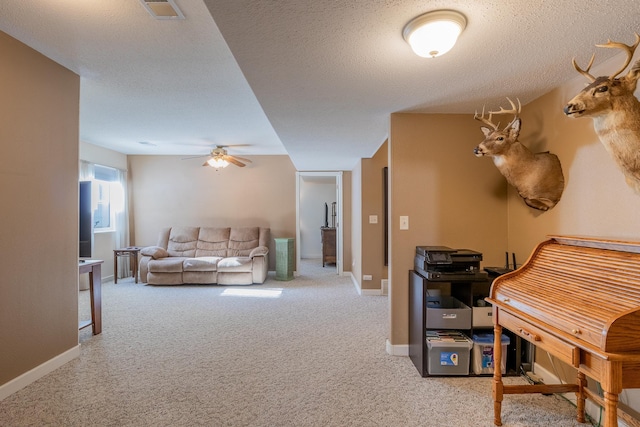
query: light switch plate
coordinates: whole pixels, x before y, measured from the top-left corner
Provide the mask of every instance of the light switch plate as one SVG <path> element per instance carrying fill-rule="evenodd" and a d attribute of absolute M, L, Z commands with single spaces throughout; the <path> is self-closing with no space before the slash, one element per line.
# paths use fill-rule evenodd
<path fill-rule="evenodd" d="M 376 215 L 369 215 L 369 223 L 372 224 L 377 224 L 378 222 L 378 216 Z"/>
<path fill-rule="evenodd" d="M 409 217 L 407 216 L 400 216 L 400 230 L 408 230 L 409 228 Z"/>

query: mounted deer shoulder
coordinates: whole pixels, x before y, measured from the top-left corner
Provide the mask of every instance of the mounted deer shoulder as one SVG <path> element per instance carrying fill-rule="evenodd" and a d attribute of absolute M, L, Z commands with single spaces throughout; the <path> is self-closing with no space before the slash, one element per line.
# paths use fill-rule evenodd
<path fill-rule="evenodd" d="M 493 158 L 494 163 L 510 185 L 516 189 L 527 205 L 533 208 L 544 211 L 554 207 L 560 199 L 564 188 L 564 178 L 561 165 L 557 156 L 548 152 L 534 153 L 517 140 L 520 132 L 521 122 L 519 115 L 522 108 L 518 100 L 518 109 L 508 97 L 512 110 L 490 111 L 487 119 L 483 108 L 482 116 L 474 115 L 474 119 L 481 121 L 489 127 L 480 127 L 486 138 L 473 151 L 476 156 L 489 156 Z M 514 114 L 514 119 L 501 131 L 498 124 L 494 124 L 491 120 L 493 114 Z"/>
<path fill-rule="evenodd" d="M 592 117 L 595 130 L 601 142 L 624 174 L 627 184 L 640 194 L 640 103 L 634 95 L 638 78 L 640 77 L 640 60 L 636 61 L 630 70 L 625 76 L 616 78 L 629 64 L 640 41 L 640 36 L 636 33 L 636 42 L 630 46 L 622 43 L 609 41 L 605 44 L 595 46 L 599 47 L 623 49 L 627 53 L 627 58 L 623 66 L 616 72 L 608 77 L 604 76 L 596 78 L 589 73 L 595 54 L 591 58 L 586 70 L 581 69 L 573 58 L 573 66 L 578 72 L 588 78 L 591 83 L 573 98 L 564 108 L 564 113 L 569 117 Z"/>

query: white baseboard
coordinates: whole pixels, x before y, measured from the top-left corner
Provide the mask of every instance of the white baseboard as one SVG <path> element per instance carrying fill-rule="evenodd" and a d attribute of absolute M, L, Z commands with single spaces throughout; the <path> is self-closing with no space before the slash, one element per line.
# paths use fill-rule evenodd
<path fill-rule="evenodd" d="M 555 374 L 538 364 L 534 362 L 534 372 L 536 376 L 540 377 L 545 384 L 559 384 L 561 381 Z M 599 406 L 587 398 L 585 405 L 585 412 L 597 423 L 600 418 L 600 406 Z M 564 397 L 575 405 L 577 400 L 575 393 L 562 393 Z M 622 419 L 618 418 L 618 427 L 630 427 Z M 602 421 L 604 423 L 604 417 Z"/>
<path fill-rule="evenodd" d="M 408 344 L 400 345 L 392 345 L 388 339 L 386 341 L 386 351 L 389 355 L 396 356 L 409 356 L 409 346 Z"/>
<path fill-rule="evenodd" d="M 5 398 L 18 391 L 74 359 L 80 356 L 80 345 L 78 345 L 45 362 L 14 379 L 0 386 L 0 401 L 4 400 Z"/>
<path fill-rule="evenodd" d="M 364 289 L 360 286 L 352 272 L 344 272 L 343 276 L 344 275 L 349 276 L 357 291 L 359 295 L 364 296 L 379 296 L 383 295 L 382 290 L 380 289 Z"/>

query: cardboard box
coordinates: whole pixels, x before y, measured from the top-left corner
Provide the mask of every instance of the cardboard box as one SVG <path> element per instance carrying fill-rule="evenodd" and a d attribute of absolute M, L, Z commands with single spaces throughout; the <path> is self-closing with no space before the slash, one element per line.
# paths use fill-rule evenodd
<path fill-rule="evenodd" d="M 433 297 L 427 297 L 426 312 L 426 325 L 428 329 L 438 330 L 439 329 L 459 329 L 464 330 L 471 329 L 471 320 L 472 312 L 471 308 L 455 298 L 450 296 L 435 296 Z"/>
<path fill-rule="evenodd" d="M 473 334 L 473 355 L 472 360 L 473 370 L 475 374 L 493 374 L 495 364 L 493 355 L 494 355 L 494 333 L 488 333 L 486 334 Z M 502 351 L 500 364 L 502 374 L 506 374 L 507 347 L 510 342 L 510 338 L 506 335 L 501 335 L 501 347 Z"/>
<path fill-rule="evenodd" d="M 467 336 L 457 331 L 434 331 L 428 330 L 426 338 L 427 342 L 427 354 L 428 358 L 427 371 L 429 375 L 469 375 L 470 366 L 470 353 L 474 343 Z"/>

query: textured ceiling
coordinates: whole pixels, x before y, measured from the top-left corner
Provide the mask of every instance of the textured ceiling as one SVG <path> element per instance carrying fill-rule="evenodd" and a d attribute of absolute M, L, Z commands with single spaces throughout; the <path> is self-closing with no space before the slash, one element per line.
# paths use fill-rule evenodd
<path fill-rule="evenodd" d="M 527 0 L 421 0 L 313 0 L 175 0 L 187 19 L 180 21 L 154 21 L 137 0 L 81 1 L 14 0 L 0 2 L 0 29 L 81 75 L 81 140 L 131 154 L 203 154 L 214 144 L 240 145 L 229 149 L 230 154 L 289 154 L 298 170 L 351 170 L 359 158 L 372 156 L 388 135 L 389 115 L 394 112 L 471 113 L 485 104 L 494 108 L 508 96 L 528 102 L 578 75 L 570 65 L 573 55 L 584 65 L 597 50 L 596 63 L 611 57 L 616 52 L 593 47 L 609 38 L 632 43 L 634 31 L 640 31 L 636 0 L 531 1 Z M 402 27 L 412 18 L 426 11 L 445 8 L 458 10 L 467 16 L 468 26 L 451 52 L 434 60 L 416 57 L 402 38 Z"/>

